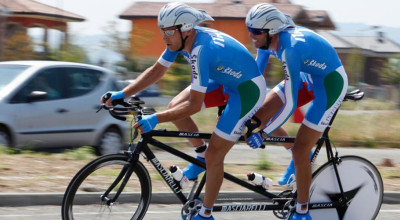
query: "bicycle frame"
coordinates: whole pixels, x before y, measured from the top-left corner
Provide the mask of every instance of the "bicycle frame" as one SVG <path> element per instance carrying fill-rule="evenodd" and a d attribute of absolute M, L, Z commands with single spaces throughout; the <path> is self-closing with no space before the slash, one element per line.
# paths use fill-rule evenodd
<path fill-rule="evenodd" d="M 191 132 L 185 132 L 161 130 L 154 130 L 143 135 L 132 152 L 129 153 L 132 155 L 132 162 L 139 159 L 139 156 L 142 152 L 148 162 L 149 160 L 182 204 L 186 204 L 189 200 L 182 191 L 178 183 L 173 179 L 169 173 L 160 162 L 153 152 L 149 147 L 150 144 L 182 159 L 204 168 L 205 170 L 205 164 L 182 152 L 153 138 L 156 137 L 170 137 L 211 139 L 211 133 Z M 274 204 L 261 203 L 255 204 L 233 204 L 215 205 L 213 211 L 221 211 L 225 212 L 234 211 L 263 211 L 282 210 L 285 204 L 292 199 L 279 196 L 268 191 L 259 186 L 256 186 L 248 182 L 238 178 L 224 171 L 224 178 L 247 189 L 262 195 L 269 199 L 271 199 Z M 338 160 L 337 153 L 335 157 L 328 137 L 329 127 L 327 128 L 318 142 L 311 161 L 315 161 L 324 143 L 326 145 L 328 161 L 330 162 L 334 162 L 335 170 L 343 198 L 345 198 L 342 189 L 339 175 L 336 168 L 336 164 Z M 264 140 L 269 143 L 294 143 L 295 139 L 294 137 L 268 137 Z M 330 203 L 318 203 L 310 204 L 310 209 L 323 208 L 333 208 L 341 206 L 342 202 L 334 202 Z M 199 184 L 192 198 L 198 198 L 205 184 L 205 174 Z M 244 141 L 243 135 L 238 141 Z M 331 121 L 331 123 L 336 115 L 335 114 Z M 122 177 L 117 181 L 119 182 Z"/>

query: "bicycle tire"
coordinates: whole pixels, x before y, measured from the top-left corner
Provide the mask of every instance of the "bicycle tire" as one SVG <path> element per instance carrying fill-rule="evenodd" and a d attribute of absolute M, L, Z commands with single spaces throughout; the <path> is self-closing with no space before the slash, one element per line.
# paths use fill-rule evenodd
<path fill-rule="evenodd" d="M 348 206 L 335 209 L 333 208 L 309 209 L 313 220 L 339 220 L 362 219 L 375 219 L 379 212 L 382 202 L 384 189 L 381 176 L 377 168 L 369 161 L 361 157 L 355 156 L 343 156 L 340 163 L 337 166 L 344 192 L 349 201 L 347 202 Z M 327 162 L 316 171 L 313 175 L 312 183 L 310 189 L 310 203 L 327 202 L 337 201 L 341 196 L 339 187 L 332 162 Z"/>
<path fill-rule="evenodd" d="M 134 219 L 140 220 L 144 218 L 151 201 L 151 180 L 148 172 L 144 166 L 140 161 L 136 161 L 131 177 L 114 205 L 108 205 L 101 200 L 101 196 L 109 187 L 119 173 L 123 166 L 133 166 L 128 162 L 129 156 L 122 154 L 110 154 L 98 158 L 89 163 L 78 172 L 71 181 L 64 195 L 62 206 L 62 220 L 68 220 L 113 219 L 113 216 L 127 216 L 126 219 Z M 115 194 L 115 189 L 109 193 L 111 199 Z"/>

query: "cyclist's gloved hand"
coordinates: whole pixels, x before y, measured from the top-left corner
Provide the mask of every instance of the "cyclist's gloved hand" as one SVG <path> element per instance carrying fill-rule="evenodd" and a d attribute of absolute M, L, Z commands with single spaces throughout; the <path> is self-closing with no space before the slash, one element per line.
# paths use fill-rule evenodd
<path fill-rule="evenodd" d="M 256 149 L 262 146 L 263 144 L 263 138 L 260 133 L 261 132 L 255 132 L 257 133 L 253 133 L 248 137 L 246 138 L 246 142 L 251 148 Z"/>
<path fill-rule="evenodd" d="M 111 101 L 115 101 L 119 99 L 122 99 L 122 101 L 125 97 L 125 95 L 123 91 L 110 91 L 106 92 L 103 96 L 102 94 L 101 100 L 103 103 L 106 102 L 111 96 Z"/>
<path fill-rule="evenodd" d="M 142 129 L 143 133 L 146 133 L 154 129 L 158 123 L 158 118 L 155 113 L 150 115 L 144 115 L 141 117 L 143 118 L 138 121 L 139 125 L 140 123 L 140 128 Z"/>

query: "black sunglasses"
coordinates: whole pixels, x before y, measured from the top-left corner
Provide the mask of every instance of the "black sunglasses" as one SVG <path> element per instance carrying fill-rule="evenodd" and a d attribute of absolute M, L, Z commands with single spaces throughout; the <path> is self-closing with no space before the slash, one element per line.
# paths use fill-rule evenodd
<path fill-rule="evenodd" d="M 247 27 L 249 32 L 255 35 L 259 35 L 263 33 L 266 33 L 270 30 L 266 29 L 257 29 L 249 27 Z"/>

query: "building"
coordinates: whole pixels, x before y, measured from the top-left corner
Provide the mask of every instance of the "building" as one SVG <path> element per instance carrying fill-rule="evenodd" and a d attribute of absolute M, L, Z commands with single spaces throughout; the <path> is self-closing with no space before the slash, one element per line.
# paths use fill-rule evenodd
<path fill-rule="evenodd" d="M 273 4 L 279 9 L 293 18 L 296 24 L 302 25 L 313 29 L 317 28 L 320 29 L 331 30 L 336 29 L 334 25 L 326 11 L 314 10 L 308 10 L 299 5 L 291 4 L 290 0 L 248 0 L 244 1 L 236 0 L 217 0 L 212 3 L 188 3 L 190 6 L 204 10 L 214 18 L 215 22 L 205 22 L 203 26 L 208 26 L 224 32 L 234 37 L 246 46 L 251 47 L 251 44 L 245 24 L 245 20 L 247 13 L 251 7 L 258 3 L 267 2 Z M 159 11 L 167 2 L 135 2 L 120 15 L 120 19 L 132 20 L 132 33 L 131 43 L 132 51 L 135 55 L 144 56 L 158 57 L 165 48 L 162 37 L 157 25 L 157 17 Z"/>
<path fill-rule="evenodd" d="M 35 0 L 0 0 L 0 52 L 2 51 L 4 39 L 11 37 L 17 30 L 27 31 L 27 29 L 37 27 L 42 28 L 44 31 L 42 42 L 44 54 L 48 52 L 48 33 L 50 29 L 54 29 L 63 32 L 63 41 L 68 43 L 68 30 L 67 26 L 68 22 L 81 22 L 85 20 L 85 18 L 79 15 L 34 1 Z M 1 53 L 0 54 L 0 60 L 1 58 Z"/>
<path fill-rule="evenodd" d="M 339 54 L 341 60 L 345 67 L 351 65 L 349 58 L 349 54 L 356 53 L 363 57 L 363 66 L 360 71 L 362 73 L 358 81 L 371 85 L 381 86 L 383 82 L 379 76 L 383 67 L 388 59 L 400 53 L 400 45 L 392 41 L 384 36 L 383 32 L 377 32 L 375 36 L 339 36 L 330 31 L 319 30 L 317 33 L 324 37 L 332 44 Z M 346 69 L 349 76 L 353 73 Z"/>

